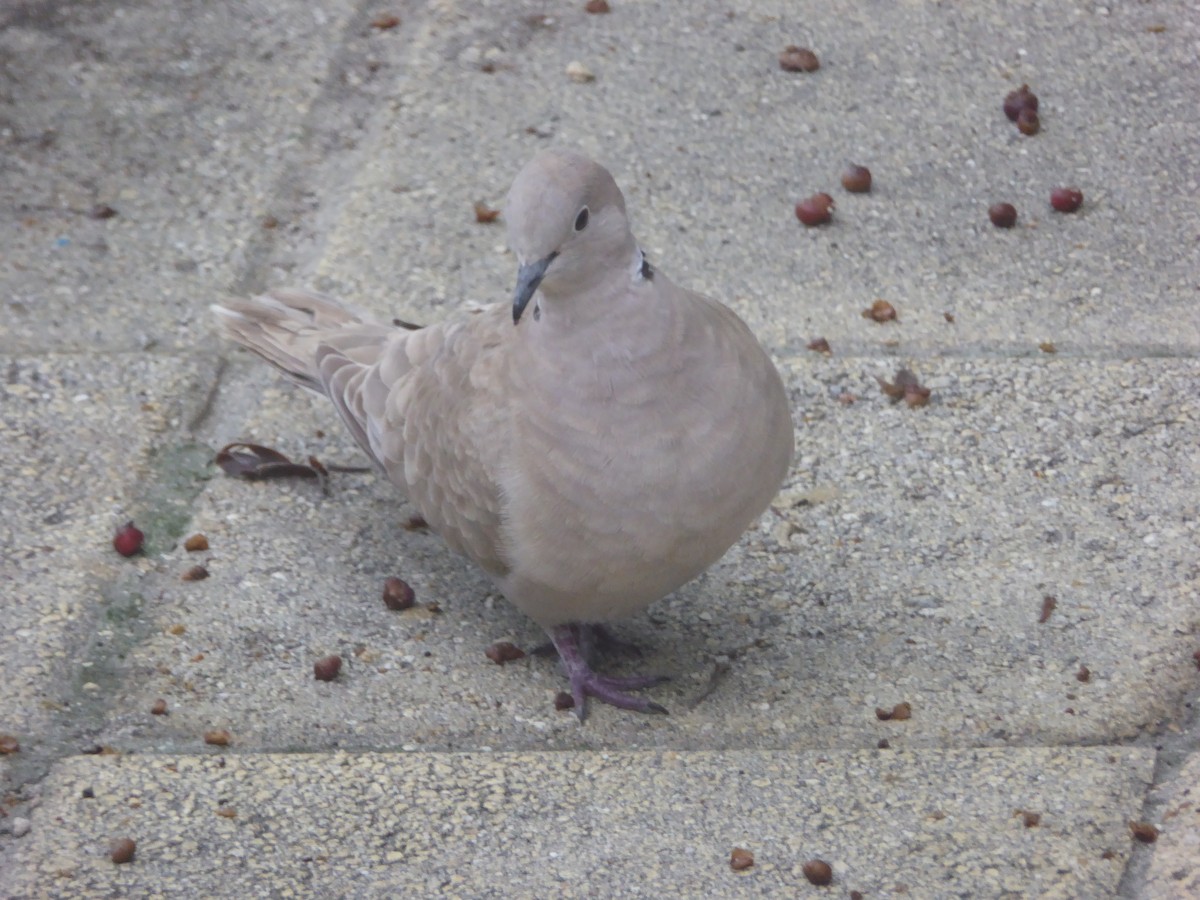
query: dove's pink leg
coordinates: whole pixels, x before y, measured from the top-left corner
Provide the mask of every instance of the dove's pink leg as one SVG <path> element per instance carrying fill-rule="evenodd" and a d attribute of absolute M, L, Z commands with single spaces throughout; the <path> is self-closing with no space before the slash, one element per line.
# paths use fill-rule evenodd
<path fill-rule="evenodd" d="M 668 680 L 661 676 L 612 677 L 600 675 L 591 669 L 589 661 L 592 625 L 568 624 L 554 627 L 548 631 L 558 653 L 570 684 L 576 713 L 582 722 L 586 715 L 586 698 L 590 696 L 616 707 L 642 712 L 667 713 L 665 707 L 644 698 L 629 696 L 625 691 L 645 688 Z"/>

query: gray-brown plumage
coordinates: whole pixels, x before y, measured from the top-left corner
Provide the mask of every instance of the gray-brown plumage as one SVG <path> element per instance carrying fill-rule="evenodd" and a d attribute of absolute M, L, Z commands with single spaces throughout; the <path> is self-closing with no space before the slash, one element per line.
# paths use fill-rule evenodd
<path fill-rule="evenodd" d="M 630 231 L 623 197 L 607 170 L 578 153 L 557 148 L 540 153 L 517 176 L 504 207 L 509 239 L 520 267 L 512 306 L 492 305 L 416 331 L 381 323 L 330 298 L 303 291 L 282 291 L 214 307 L 224 332 L 304 386 L 328 396 L 360 445 L 451 547 L 479 564 L 509 600 L 547 630 L 562 659 L 581 718 L 588 695 L 624 708 L 665 712 L 659 705 L 625 692 L 654 683 L 655 678 L 608 678 L 592 671 L 587 658 L 594 627 L 639 612 L 714 563 L 768 505 L 786 474 L 794 446 L 788 401 L 776 369 L 746 325 L 724 305 L 679 287 L 647 264 Z"/>

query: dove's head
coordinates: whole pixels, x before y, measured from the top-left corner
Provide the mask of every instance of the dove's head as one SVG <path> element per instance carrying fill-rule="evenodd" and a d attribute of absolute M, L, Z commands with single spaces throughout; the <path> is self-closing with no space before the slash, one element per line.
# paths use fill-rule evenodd
<path fill-rule="evenodd" d="M 540 152 L 518 174 L 508 194 L 504 212 L 510 246 L 518 258 L 519 270 L 513 305 L 514 323 L 518 322 L 524 310 L 538 288 L 551 304 L 558 298 L 586 295 L 616 274 L 628 272 L 637 247 L 629 228 L 623 196 L 608 170 L 578 152 L 557 148 Z"/>

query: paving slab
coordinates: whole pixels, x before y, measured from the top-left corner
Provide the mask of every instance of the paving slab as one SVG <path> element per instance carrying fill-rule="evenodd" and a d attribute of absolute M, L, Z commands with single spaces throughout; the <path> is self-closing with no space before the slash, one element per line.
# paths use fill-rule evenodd
<path fill-rule="evenodd" d="M 567 897 L 845 896 L 850 889 L 871 896 L 1097 897 L 1112 894 L 1131 846 L 1126 821 L 1138 808 L 1152 772 L 1153 752 L 1126 748 L 1041 749 L 1013 752 L 994 750 L 835 753 L 730 751 L 726 752 L 249 755 L 76 757 L 55 765 L 34 828 L 21 845 L 8 896 L 227 896 L 234 882 L 239 896 L 334 896 Z M 833 884 L 828 890 L 810 885 L 801 867 L 814 858 L 832 866 Z M 133 862 L 118 866 L 109 859 L 109 841 L 126 837 L 137 843 Z M 735 846 L 754 853 L 754 868 L 735 873 L 728 862 Z"/>
<path fill-rule="evenodd" d="M 317 102 L 353 92 L 343 84 L 328 85 L 349 26 L 373 31 L 355 18 L 360 4 L 345 0 L 318 4 L 250 1 L 219 5 L 190 0 L 183 2 L 62 3 L 22 2 L 0 11 L 0 203 L 6 211 L 0 269 L 0 348 L 10 352 L 74 349 L 191 348 L 199 322 L 206 322 L 206 297 L 243 279 L 282 231 L 303 232 L 313 214 L 311 189 L 292 181 L 293 169 L 347 138 L 310 125 L 307 117 Z M 355 68 L 367 75 L 372 56 L 366 51 Z"/>
<path fill-rule="evenodd" d="M 395 82 L 394 115 L 382 117 L 313 275 L 325 287 L 383 313 L 422 322 L 473 300 L 504 300 L 515 270 L 500 228 L 475 224 L 472 202 L 498 206 L 520 163 L 548 143 L 576 143 L 611 167 L 629 202 L 635 232 L 654 261 L 678 281 L 728 300 L 771 347 L 796 348 L 822 334 L 843 351 L 1037 356 L 1042 342 L 1072 354 L 1118 356 L 1196 351 L 1200 211 L 1189 198 L 1200 185 L 1200 161 L 1190 149 L 1200 137 L 1191 104 L 1200 76 L 1195 50 L 1200 24 L 1189 3 L 1057 6 L 1036 2 L 983 5 L 834 3 L 800 17 L 792 3 L 702 3 L 679 13 L 656 3 L 619 3 L 610 15 L 586 15 L 581 5 L 546 16 L 542 5 L 494 2 L 441 5 L 411 31 L 408 63 Z M 1041 98 L 1042 133 L 1022 136 L 1000 109 L 1005 93 L 1028 81 Z M 825 190 L 838 202 L 833 226 L 805 230 L 792 215 L 796 201 Z M 822 60 L 817 73 L 784 73 L 776 57 L 789 44 L 809 45 Z M 850 195 L 839 187 L 839 175 L 851 160 L 871 167 L 876 188 L 868 195 Z M 1050 211 L 1049 192 L 1065 184 L 1084 190 L 1085 207 L 1073 216 Z M 990 225 L 986 209 L 1002 199 L 1019 206 L 1021 227 L 1006 232 Z M 878 297 L 901 311 L 896 326 L 883 330 L 860 315 Z M 572 60 L 586 65 L 596 79 L 580 84 L 565 74 Z"/>
<path fill-rule="evenodd" d="M 1137 896 L 1146 900 L 1154 898 L 1188 898 L 1200 895 L 1200 754 L 1192 754 L 1169 781 L 1156 789 L 1161 814 L 1151 823 L 1159 832 L 1144 881 L 1138 887 Z"/>
<path fill-rule="evenodd" d="M 209 453 L 197 451 L 182 431 L 216 376 L 215 359 L 138 354 L 48 355 L 7 358 L 0 390 L 0 466 L 7 474 L 0 506 L 1 580 L 6 584 L 0 654 L 5 661 L 5 689 L 0 695 L 0 731 L 16 734 L 29 751 L 45 740 L 61 752 L 55 723 L 82 713 L 76 706 L 88 708 L 109 672 L 102 661 L 117 657 L 134 638 L 143 605 L 153 602 L 146 592 L 144 578 L 156 568 L 154 557 L 169 549 L 182 523 L 187 521 Z M 112 550 L 113 531 L 127 519 L 136 519 L 148 536 L 146 555 L 125 561 Z M 91 645 L 100 663 L 94 672 L 81 648 Z"/>

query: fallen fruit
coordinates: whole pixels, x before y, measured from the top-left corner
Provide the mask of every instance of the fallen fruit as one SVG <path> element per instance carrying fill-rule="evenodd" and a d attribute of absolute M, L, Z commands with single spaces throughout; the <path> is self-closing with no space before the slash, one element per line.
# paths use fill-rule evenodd
<path fill-rule="evenodd" d="M 1017 126 L 1019 131 L 1023 134 L 1029 136 L 1036 135 L 1040 130 L 1040 120 L 1036 111 L 1027 107 L 1020 112 L 1017 119 Z"/>
<path fill-rule="evenodd" d="M 187 552 L 200 552 L 209 550 L 209 544 L 205 535 L 201 533 L 197 533 L 192 535 L 185 540 L 184 547 Z"/>
<path fill-rule="evenodd" d="M 1016 223 L 1018 216 L 1017 210 L 1012 204 L 1005 202 L 990 205 L 988 212 L 989 217 L 993 225 L 1000 228 L 1012 228 Z"/>
<path fill-rule="evenodd" d="M 569 692 L 563 691 L 559 691 L 556 695 L 554 701 L 554 706 L 557 711 L 562 711 L 572 709 L 575 705 L 573 696 Z"/>
<path fill-rule="evenodd" d="M 120 838 L 112 841 L 110 845 L 110 857 L 113 863 L 120 864 L 128 863 L 133 860 L 136 850 L 136 844 L 131 838 Z"/>
<path fill-rule="evenodd" d="M 168 714 L 168 708 L 165 699 L 159 698 L 154 703 L 150 710 L 151 714 L 160 716 Z"/>
<path fill-rule="evenodd" d="M 865 193 L 870 191 L 872 186 L 872 177 L 869 169 L 861 165 L 851 164 L 843 173 L 841 177 L 841 183 L 844 189 L 853 193 Z"/>
<path fill-rule="evenodd" d="M 1057 188 L 1052 191 L 1050 201 L 1052 208 L 1056 211 L 1066 213 L 1073 213 L 1079 209 L 1083 201 L 1083 193 L 1077 189 L 1069 188 Z"/>
<path fill-rule="evenodd" d="M 795 214 L 798 220 L 807 227 L 812 227 L 828 223 L 831 219 L 834 202 L 831 196 L 826 193 L 817 193 L 795 205 Z"/>
<path fill-rule="evenodd" d="M 113 539 L 113 548 L 121 555 L 125 557 L 132 557 L 142 550 L 145 536 L 143 532 L 134 525 L 133 521 L 129 521 L 117 531 Z"/>
<path fill-rule="evenodd" d="M 204 733 L 203 737 L 206 744 L 218 746 L 227 746 L 231 740 L 231 733 L 226 729 L 212 729 Z"/>
<path fill-rule="evenodd" d="M 1029 109 L 1036 113 L 1039 106 L 1038 98 L 1029 88 L 1028 84 L 1023 84 L 1020 88 L 1013 91 L 1005 96 L 1003 106 L 1005 114 L 1010 121 L 1017 121 L 1021 112 L 1025 109 Z"/>
<path fill-rule="evenodd" d="M 830 884 L 833 878 L 832 868 L 829 863 L 819 859 L 815 859 L 807 862 L 803 866 L 803 873 L 810 882 L 816 885 L 826 885 Z"/>
<path fill-rule="evenodd" d="M 898 319 L 898 314 L 894 306 L 887 301 L 882 299 L 876 299 L 870 307 L 862 311 L 862 317 L 871 319 L 876 322 L 881 323 Z"/>
<path fill-rule="evenodd" d="M 517 660 L 525 656 L 524 651 L 511 642 L 503 641 L 493 642 L 486 650 L 485 654 L 491 661 L 498 665 L 503 665 L 508 662 Z"/>
<path fill-rule="evenodd" d="M 807 48 L 790 45 L 779 54 L 779 65 L 783 70 L 791 72 L 813 72 L 820 68 L 819 60 L 814 52 Z"/>
<path fill-rule="evenodd" d="M 1132 835 L 1138 840 L 1144 843 L 1154 843 L 1157 839 L 1159 832 L 1157 828 L 1151 823 L 1143 821 L 1137 822 L 1130 822 L 1129 825 Z"/>
<path fill-rule="evenodd" d="M 754 865 L 754 856 L 750 851 L 742 848 L 734 848 L 731 853 L 730 860 L 730 867 L 736 871 L 741 871 L 749 868 Z"/>
<path fill-rule="evenodd" d="M 397 611 L 411 608 L 415 601 L 415 592 L 405 581 L 397 577 L 389 577 L 385 582 L 382 597 L 384 604 L 388 609 Z"/>
<path fill-rule="evenodd" d="M 476 222 L 482 224 L 494 223 L 500 214 L 500 210 L 489 207 L 482 202 L 474 202 L 474 210 Z"/>
<path fill-rule="evenodd" d="M 334 680 L 339 674 L 342 663 L 341 657 L 337 655 L 333 655 L 317 660 L 313 665 L 314 677 L 318 680 L 327 682 Z"/>

